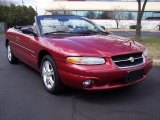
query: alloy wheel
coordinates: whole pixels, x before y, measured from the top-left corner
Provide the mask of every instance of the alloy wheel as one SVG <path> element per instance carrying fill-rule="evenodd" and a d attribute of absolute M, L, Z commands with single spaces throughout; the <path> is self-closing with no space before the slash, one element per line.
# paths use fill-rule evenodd
<path fill-rule="evenodd" d="M 42 67 L 42 73 L 43 81 L 45 85 L 48 89 L 52 89 L 54 87 L 55 83 L 55 73 L 53 67 L 49 61 L 44 61 Z"/>
<path fill-rule="evenodd" d="M 7 48 L 8 55 L 6 56 L 8 56 L 8 60 L 11 61 L 12 59 L 12 55 L 10 45 L 8 45 Z"/>

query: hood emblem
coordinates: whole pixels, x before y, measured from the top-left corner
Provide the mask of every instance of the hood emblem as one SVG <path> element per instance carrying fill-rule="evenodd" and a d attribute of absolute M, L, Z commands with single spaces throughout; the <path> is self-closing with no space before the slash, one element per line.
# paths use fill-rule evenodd
<path fill-rule="evenodd" d="M 134 58 L 132 57 L 131 56 L 128 60 L 133 63 L 134 62 Z"/>

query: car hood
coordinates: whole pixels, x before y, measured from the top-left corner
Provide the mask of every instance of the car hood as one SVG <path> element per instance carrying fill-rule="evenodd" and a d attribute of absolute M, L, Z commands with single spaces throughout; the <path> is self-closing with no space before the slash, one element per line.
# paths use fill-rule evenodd
<path fill-rule="evenodd" d="M 90 36 L 82 36 L 62 37 L 50 38 L 46 38 L 49 43 L 50 43 L 53 50 L 58 50 L 56 51 L 61 52 L 67 56 L 95 56 L 106 57 L 110 57 L 116 55 L 132 53 L 141 52 L 144 50 L 144 47 L 140 44 L 128 38 L 124 38 L 119 36 L 111 35 L 103 36 L 105 35 L 92 35 Z"/>

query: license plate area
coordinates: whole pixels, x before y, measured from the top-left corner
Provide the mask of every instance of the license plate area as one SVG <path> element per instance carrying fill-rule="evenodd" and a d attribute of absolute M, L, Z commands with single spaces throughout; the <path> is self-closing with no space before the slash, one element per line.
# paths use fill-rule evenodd
<path fill-rule="evenodd" d="M 142 78 L 144 74 L 144 70 L 142 69 L 137 69 L 139 70 L 129 71 L 128 70 L 128 74 L 126 78 L 125 79 L 126 84 L 127 83 L 131 83 L 136 81 L 137 80 Z"/>

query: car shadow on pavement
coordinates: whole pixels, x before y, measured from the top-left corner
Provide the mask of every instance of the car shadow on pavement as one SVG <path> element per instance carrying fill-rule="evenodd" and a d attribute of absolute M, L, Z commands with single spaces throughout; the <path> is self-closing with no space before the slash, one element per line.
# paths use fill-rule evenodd
<path fill-rule="evenodd" d="M 144 81 L 135 85 L 123 88 L 116 89 L 112 90 L 96 91 L 89 91 L 79 90 L 67 87 L 63 93 L 56 95 L 49 94 L 44 88 L 42 84 L 41 78 L 39 72 L 36 71 L 27 65 L 22 62 L 19 62 L 17 67 L 15 66 L 14 65 L 14 69 L 19 69 L 24 71 L 20 74 L 28 74 L 30 77 L 29 81 L 27 81 L 27 88 L 25 88 L 25 92 L 26 91 L 32 92 L 32 94 L 36 94 L 38 98 L 45 100 L 47 104 L 52 105 L 52 100 L 54 104 L 53 104 L 52 108 L 56 104 L 60 104 L 68 106 L 69 112 L 71 113 L 72 117 L 73 120 L 81 120 L 79 119 L 86 120 L 100 120 L 106 118 L 115 118 L 117 114 L 119 118 L 120 117 L 125 119 L 123 120 L 128 120 L 131 115 L 134 119 L 147 120 L 151 119 L 154 115 L 158 117 L 159 117 L 158 112 L 152 112 L 152 110 L 154 110 L 158 111 L 159 107 L 157 106 L 159 99 L 159 91 L 156 91 L 159 89 L 159 85 L 157 82 L 158 78 L 156 76 L 156 72 L 160 70 L 160 67 L 156 68 L 153 69 L 149 74 L 148 78 Z M 61 107 L 58 109 L 63 110 L 63 106 L 61 109 Z M 25 81 L 23 79 L 22 83 Z M 12 68 L 13 70 L 13 66 L 11 66 Z M 155 119 L 153 120 L 157 120 L 159 119 Z M 97 115 L 99 114 L 100 116 Z M 129 114 L 130 116 L 127 115 Z"/>
<path fill-rule="evenodd" d="M 95 118 L 103 119 L 103 117 L 112 118 L 116 118 L 116 114 L 121 118 L 128 119 L 129 119 L 128 113 L 129 114 L 133 117 L 133 119 L 149 120 L 153 117 L 157 120 L 158 120 L 159 116 L 158 114 L 151 111 L 150 110 L 150 109 L 157 110 L 160 108 L 152 103 L 157 103 L 159 97 L 156 95 L 160 92 L 156 91 L 159 87 L 159 85 L 155 84 L 152 80 L 150 76 L 149 78 L 145 80 L 145 81 L 135 85 L 123 88 L 116 89 L 112 90 L 98 91 L 85 91 L 77 90 L 70 88 L 66 90 L 60 97 L 72 97 L 72 107 L 73 111 L 72 115 L 73 119 L 78 120 L 78 119 L 91 120 Z M 102 116 L 97 116 L 99 114 Z M 96 114 L 91 114 L 94 113 Z"/>
<path fill-rule="evenodd" d="M 110 98 L 111 99 L 113 100 L 115 98 L 116 100 L 120 99 L 127 98 L 131 97 L 132 98 L 135 93 L 136 95 L 136 92 L 140 92 L 138 90 L 140 86 L 138 85 L 133 85 L 135 86 L 124 87 L 126 88 L 121 88 L 110 90 L 95 91 L 91 91 L 79 90 L 71 88 L 67 88 L 67 90 L 62 94 L 59 96 L 75 96 L 79 98 L 80 99 L 81 99 L 92 102 L 100 101 L 103 102 L 103 99 L 105 103 L 107 99 L 108 102 Z"/>
<path fill-rule="evenodd" d="M 90 102 L 102 104 L 107 102 L 107 103 L 111 102 L 111 103 L 119 101 L 126 101 L 131 100 L 136 101 L 132 98 L 136 98 L 136 100 L 145 99 L 145 97 L 150 97 L 148 96 L 153 95 L 156 93 L 155 88 L 158 87 L 158 86 L 154 84 L 151 77 L 149 76 L 146 80 L 140 83 L 130 86 L 124 88 L 120 88 L 111 90 L 95 91 L 91 91 L 79 90 L 73 88 L 67 87 L 66 88 L 64 92 L 58 95 L 55 95 L 57 97 L 63 97 L 61 98 L 71 97 L 88 102 Z M 40 75 L 41 74 L 29 66 L 24 63 L 20 61 L 18 64 L 24 69 L 25 69 L 36 76 L 37 79 L 41 79 Z M 44 89 L 45 93 L 46 92 L 43 86 L 41 86 L 42 88 L 40 89 Z M 42 82 L 41 80 L 37 82 L 39 83 Z M 158 68 L 160 71 L 160 67 L 155 67 Z M 55 96 L 51 94 L 50 94 L 50 95 Z M 149 89 L 146 89 L 147 88 Z"/>
<path fill-rule="evenodd" d="M 146 80 L 140 83 L 130 86 L 124 88 L 120 88 L 111 90 L 97 91 L 90 91 L 76 90 L 72 88 L 69 88 L 62 94 L 59 96 L 68 97 L 72 96 L 75 99 L 79 99 L 80 101 L 84 101 L 89 103 L 100 104 L 105 104 L 121 102 L 127 102 L 129 101 L 134 103 L 140 101 L 147 99 L 151 99 L 152 96 L 154 98 L 158 93 L 157 89 L 159 88 L 159 85 L 155 83 L 152 79 L 152 75 L 150 75 L 152 73 L 149 73 L 149 76 Z"/>
<path fill-rule="evenodd" d="M 152 96 L 155 92 L 152 86 L 152 81 L 148 80 L 146 80 L 142 82 L 134 85 L 123 88 L 114 89 L 112 90 L 94 91 L 78 90 L 73 88 L 67 87 L 66 88 L 63 93 L 55 96 L 60 97 L 74 97 L 85 101 L 92 102 L 98 102 L 100 103 L 113 102 L 114 100 L 119 101 L 127 99 L 125 100 L 131 100 L 136 97 L 138 99 L 144 98 L 143 99 L 149 95 L 147 94 L 152 94 Z M 29 66 L 24 63 L 20 61 L 18 64 L 25 69 L 31 73 L 35 74 L 40 79 L 41 79 L 40 75 L 41 74 Z M 145 89 L 145 88 L 149 88 L 150 89 Z M 43 87 L 42 90 L 43 88 L 45 92 L 45 90 Z"/>

